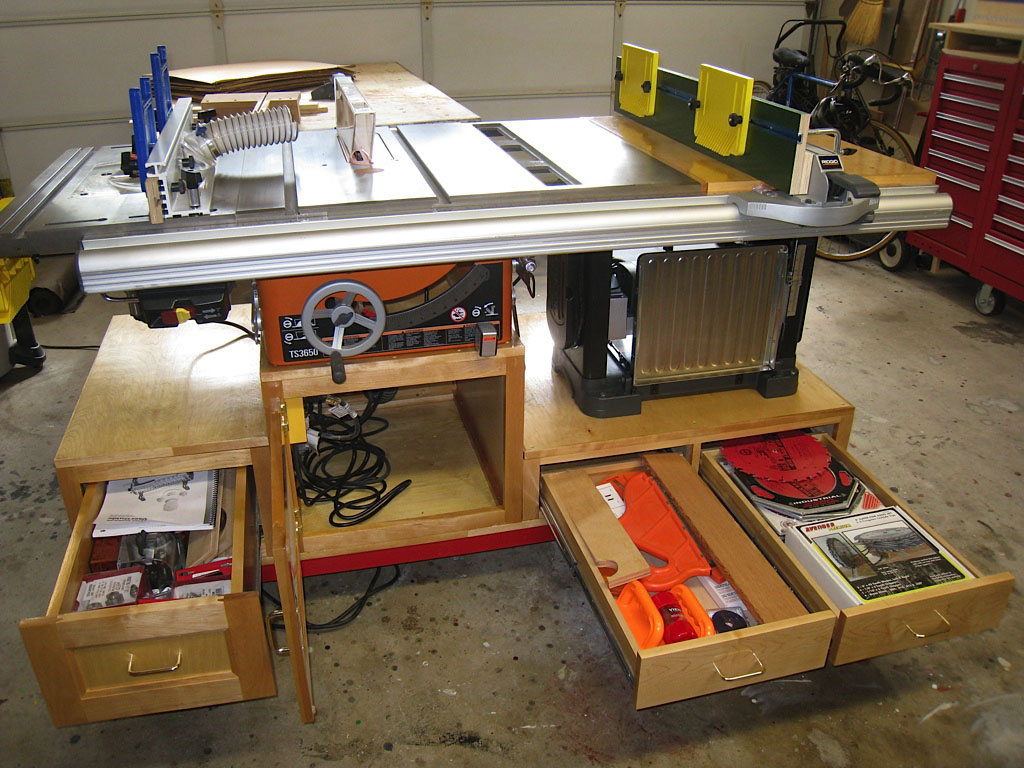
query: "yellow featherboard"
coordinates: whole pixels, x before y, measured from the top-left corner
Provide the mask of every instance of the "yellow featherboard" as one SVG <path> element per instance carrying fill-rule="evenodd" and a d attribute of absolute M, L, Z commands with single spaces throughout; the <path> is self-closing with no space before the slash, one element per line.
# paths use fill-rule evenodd
<path fill-rule="evenodd" d="M 619 90 L 620 109 L 639 117 L 645 117 L 653 115 L 655 109 L 659 58 L 659 52 L 628 44 L 623 44 L 621 63 L 622 80 Z"/>
<path fill-rule="evenodd" d="M 753 91 L 753 78 L 702 63 L 698 83 L 698 98 L 700 105 L 695 114 L 694 133 L 696 143 L 724 156 L 736 156 L 745 154 Z"/>

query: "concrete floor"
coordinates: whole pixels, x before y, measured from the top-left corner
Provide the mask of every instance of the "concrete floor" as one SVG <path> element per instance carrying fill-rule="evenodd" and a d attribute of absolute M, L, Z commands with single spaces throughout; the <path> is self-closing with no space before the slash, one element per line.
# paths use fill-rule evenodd
<path fill-rule="evenodd" d="M 7 766 L 304 766 L 339 765 L 578 766 L 1009 766 L 1024 765 L 1024 605 L 1015 591 L 999 629 L 876 659 L 638 712 L 631 707 L 631 690 L 581 590 L 554 543 L 404 566 L 399 584 L 374 599 L 354 625 L 311 640 L 318 719 L 305 727 L 298 720 L 287 661 L 276 661 L 278 698 L 63 729 L 53 729 L 18 635 L 18 619 L 43 614 L 66 542 L 68 525 L 53 476 L 52 458 L 91 361 L 92 352 L 53 350 L 42 372 L 30 377 L 19 368 L 0 381 L 0 583 L 5 587 L 0 642 L 7 651 L 0 669 L 0 764 Z M 953 269 L 892 275 L 869 259 L 848 265 L 818 261 L 800 359 L 857 406 L 852 449 L 908 502 L 985 572 L 1020 572 L 1024 550 L 1022 526 L 1024 315 L 1016 302 L 999 318 L 984 319 L 971 309 L 973 284 Z M 76 313 L 35 322 L 43 344 L 98 343 L 110 313 L 120 308 L 90 297 Z M 323 622 L 344 608 L 366 586 L 368 572 L 306 579 L 309 618 Z"/>

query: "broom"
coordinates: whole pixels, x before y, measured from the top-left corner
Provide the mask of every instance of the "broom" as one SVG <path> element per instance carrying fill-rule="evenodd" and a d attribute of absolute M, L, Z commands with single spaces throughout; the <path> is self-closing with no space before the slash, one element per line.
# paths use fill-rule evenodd
<path fill-rule="evenodd" d="M 877 39 L 880 33 L 883 12 L 884 0 L 858 0 L 857 4 L 848 18 L 845 39 L 852 46 L 865 46 L 873 44 Z"/>

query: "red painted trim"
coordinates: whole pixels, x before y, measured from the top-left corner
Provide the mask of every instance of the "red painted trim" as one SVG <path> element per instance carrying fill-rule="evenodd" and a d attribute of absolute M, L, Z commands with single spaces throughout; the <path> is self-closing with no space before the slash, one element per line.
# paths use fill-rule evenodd
<path fill-rule="evenodd" d="M 306 560 L 302 562 L 303 576 L 310 576 L 364 569 L 381 566 L 406 563 L 489 551 L 552 541 L 554 536 L 546 524 L 506 532 L 467 537 L 432 543 Z M 262 566 L 262 578 L 264 582 L 276 581 L 276 573 L 273 564 Z"/>

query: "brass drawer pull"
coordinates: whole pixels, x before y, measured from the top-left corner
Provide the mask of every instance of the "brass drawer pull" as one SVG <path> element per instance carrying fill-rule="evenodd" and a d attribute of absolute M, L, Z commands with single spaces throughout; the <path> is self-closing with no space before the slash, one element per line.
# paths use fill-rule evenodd
<path fill-rule="evenodd" d="M 269 645 L 276 655 L 284 656 L 289 655 L 290 649 L 286 646 L 276 646 L 274 639 L 274 631 L 272 626 L 272 622 L 279 619 L 283 621 L 284 617 L 283 610 L 277 609 L 266 614 L 265 621 L 266 631 Z"/>
<path fill-rule="evenodd" d="M 757 664 L 758 668 L 751 672 L 733 676 L 728 676 L 723 673 L 719 667 L 717 661 L 713 661 L 713 666 L 720 677 L 725 681 L 729 682 L 757 676 L 763 674 L 766 669 L 754 651 L 749 651 Z"/>
<path fill-rule="evenodd" d="M 926 639 L 926 638 L 939 636 L 947 633 L 951 631 L 952 627 L 948 620 L 940 613 L 936 610 L 932 609 L 943 623 L 945 627 L 935 632 L 929 633 L 919 633 L 912 628 L 904 621 L 904 625 L 911 634 L 918 639 Z"/>
<path fill-rule="evenodd" d="M 140 676 L 164 673 L 173 672 L 180 668 L 182 659 L 182 652 L 179 648 L 176 660 L 172 666 L 151 669 L 139 670 L 133 668 L 134 657 L 134 653 L 129 653 L 128 665 L 127 669 L 129 676 Z"/>

